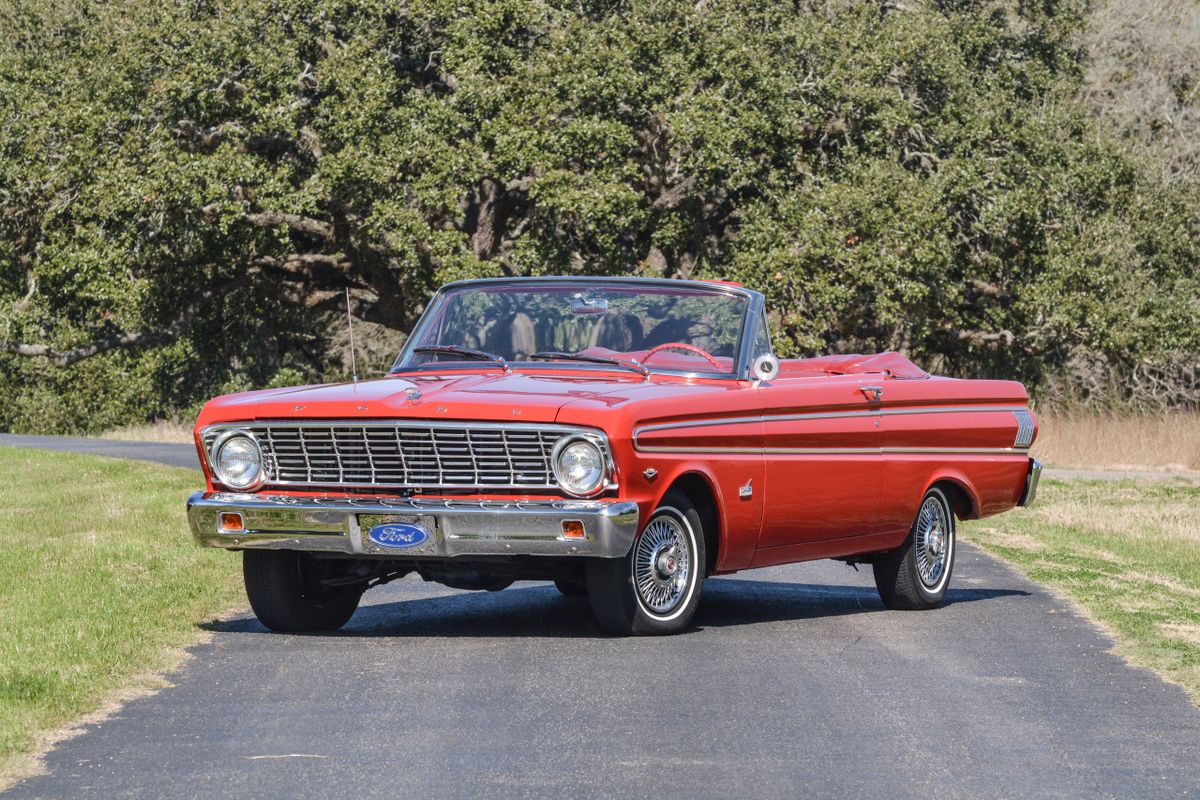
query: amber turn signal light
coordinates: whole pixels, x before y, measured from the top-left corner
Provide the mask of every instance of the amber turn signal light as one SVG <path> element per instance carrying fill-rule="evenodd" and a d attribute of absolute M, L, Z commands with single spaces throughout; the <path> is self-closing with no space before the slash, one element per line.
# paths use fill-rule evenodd
<path fill-rule="evenodd" d="M 244 521 L 242 514 L 237 512 L 223 512 L 219 514 L 219 530 L 226 533 L 241 532 L 245 530 Z"/>
<path fill-rule="evenodd" d="M 571 539 L 584 539 L 586 536 L 584 527 L 582 522 L 578 520 L 564 520 L 562 523 L 562 534 L 564 538 Z"/>

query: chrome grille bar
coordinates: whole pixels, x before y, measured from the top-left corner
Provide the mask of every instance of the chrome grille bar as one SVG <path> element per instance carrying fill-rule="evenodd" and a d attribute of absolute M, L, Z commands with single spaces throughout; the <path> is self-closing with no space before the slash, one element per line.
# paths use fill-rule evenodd
<path fill-rule="evenodd" d="M 402 421 L 278 421 L 211 425 L 201 433 L 206 446 L 210 448 L 220 434 L 232 428 L 248 432 L 257 440 L 264 454 L 265 484 L 280 486 L 328 486 L 394 489 L 442 488 L 490 489 L 558 489 L 550 459 L 555 444 L 565 436 L 594 430 L 560 425 Z"/>

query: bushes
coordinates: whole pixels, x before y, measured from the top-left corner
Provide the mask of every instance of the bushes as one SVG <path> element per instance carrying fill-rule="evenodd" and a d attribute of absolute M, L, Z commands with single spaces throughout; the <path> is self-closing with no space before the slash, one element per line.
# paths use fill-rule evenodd
<path fill-rule="evenodd" d="M 563 4 L 513 0 L 485 3 L 300 0 L 101 4 L 14 0 L 0 14 L 0 109 L 0 339 L 8 352 L 47 345 L 59 359 L 0 354 L 0 428 L 86 429 L 185 410 L 226 385 L 265 385 L 283 369 L 314 379 L 342 372 L 326 333 L 350 286 L 357 317 L 393 330 L 407 330 L 435 285 L 452 278 L 501 274 L 594 273 L 733 278 L 767 292 L 782 354 L 895 347 L 940 372 L 1019 377 L 1047 398 L 1105 403 L 1200 402 L 1186 369 L 1200 355 L 1199 194 L 1094 124 L 1075 97 L 1083 72 L 1079 3 L 944 3 L 927 5 L 744 3 Z M 111 348 L 66 364 L 95 342 Z"/>

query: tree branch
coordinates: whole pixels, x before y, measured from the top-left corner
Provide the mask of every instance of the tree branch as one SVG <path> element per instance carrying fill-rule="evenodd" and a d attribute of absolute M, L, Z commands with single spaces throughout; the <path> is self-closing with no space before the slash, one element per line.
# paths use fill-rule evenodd
<path fill-rule="evenodd" d="M 168 327 L 159 331 L 119 332 L 67 350 L 57 350 L 48 345 L 17 343 L 0 340 L 0 352 L 31 358 L 42 357 L 48 359 L 57 366 L 64 367 L 115 349 L 155 347 L 168 344 L 178 339 L 198 312 L 213 299 L 223 295 L 236 286 L 245 283 L 244 279 L 238 279 L 207 290 L 190 303 Z"/>
<path fill-rule="evenodd" d="M 994 347 L 1002 345 L 1012 347 L 1017 337 L 1012 331 L 1006 330 L 995 332 L 990 332 L 975 330 L 957 330 L 956 335 L 959 340 L 977 346 L 984 345 Z"/>
<path fill-rule="evenodd" d="M 272 228 L 283 225 L 296 232 L 310 235 L 330 241 L 335 238 L 333 225 L 323 220 L 280 212 L 263 211 L 265 212 L 246 212 L 239 215 L 238 219 L 255 227 L 264 228 Z M 207 217 L 214 217 L 220 213 L 220 205 L 216 202 L 200 208 L 200 212 Z"/>
<path fill-rule="evenodd" d="M 27 290 L 23 298 L 14 304 L 14 311 L 19 314 L 25 311 L 35 295 L 38 287 L 36 275 L 31 271 L 27 273 Z"/>
<path fill-rule="evenodd" d="M 276 227 L 284 224 L 292 230 L 330 240 L 334 239 L 334 231 L 332 225 L 321 220 L 290 214 L 275 212 L 261 212 L 257 213 L 245 213 L 240 216 L 242 220 L 256 227 Z"/>

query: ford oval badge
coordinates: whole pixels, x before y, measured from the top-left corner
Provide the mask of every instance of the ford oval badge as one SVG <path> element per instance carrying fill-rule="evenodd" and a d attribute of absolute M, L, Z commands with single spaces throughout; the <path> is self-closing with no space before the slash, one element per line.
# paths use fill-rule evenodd
<path fill-rule="evenodd" d="M 388 523 L 375 526 L 370 529 L 368 536 L 371 541 L 382 547 L 399 549 L 418 546 L 428 540 L 428 532 L 420 526 L 403 523 Z"/>

